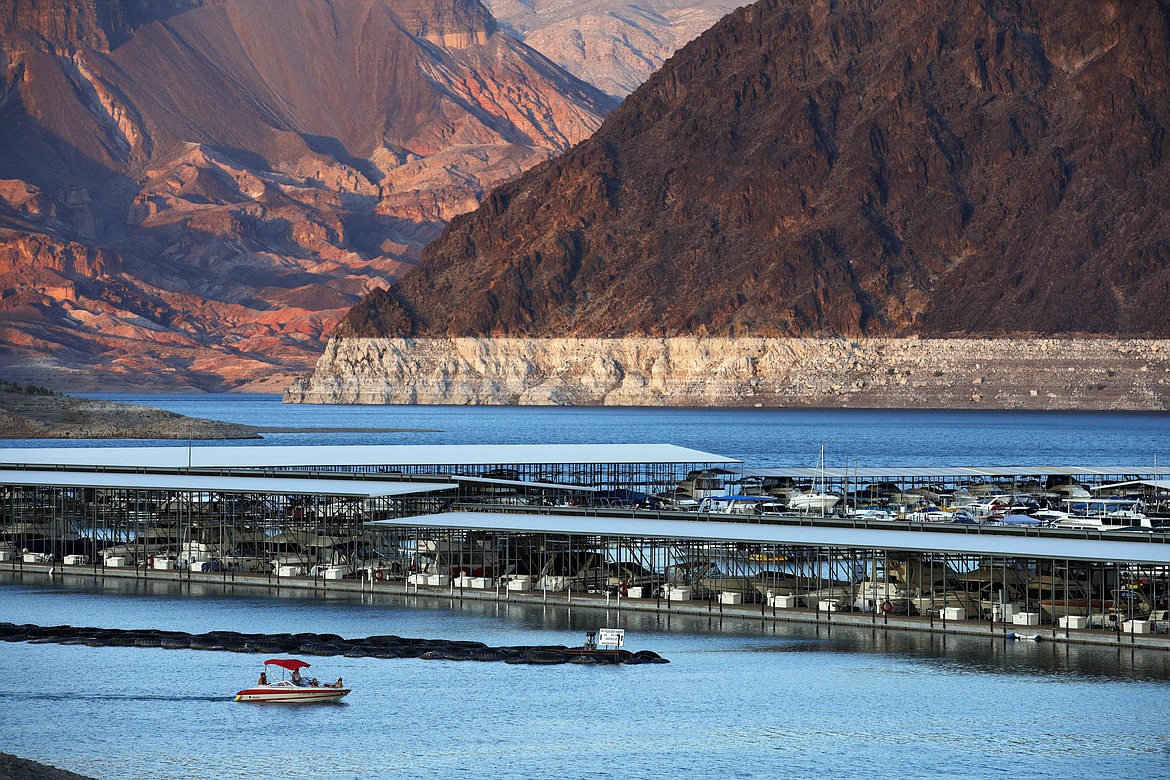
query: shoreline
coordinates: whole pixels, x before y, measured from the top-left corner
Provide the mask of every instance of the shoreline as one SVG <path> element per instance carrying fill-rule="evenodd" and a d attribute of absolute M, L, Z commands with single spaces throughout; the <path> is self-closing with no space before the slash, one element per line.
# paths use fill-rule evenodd
<path fill-rule="evenodd" d="M 0 751 L 0 776 L 6 780 L 95 780 L 90 776 L 79 774 L 30 759 L 20 757 Z"/>
<path fill-rule="evenodd" d="M 185 416 L 142 404 L 41 393 L 0 392 L 0 439 L 151 439 L 174 440 L 236 440 L 261 438 L 260 429 L 252 426 Z"/>
<path fill-rule="evenodd" d="M 444 433 L 442 429 L 415 428 L 349 427 L 294 427 L 272 426 L 259 426 L 255 428 L 259 433 L 296 433 L 319 434 L 326 433 L 330 434 L 343 433 Z"/>
<path fill-rule="evenodd" d="M 1088 411 L 1170 411 L 1170 340 L 1066 338 L 903 338 L 899 339 L 670 337 L 586 338 L 456 338 L 332 338 L 313 372 L 290 385 L 283 397 L 285 403 L 569 406 L 1062 410 Z"/>

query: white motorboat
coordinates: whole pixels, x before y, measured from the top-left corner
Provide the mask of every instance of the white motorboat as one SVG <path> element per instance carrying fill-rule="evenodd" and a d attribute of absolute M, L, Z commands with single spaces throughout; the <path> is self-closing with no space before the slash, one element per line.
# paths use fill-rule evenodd
<path fill-rule="evenodd" d="M 725 514 L 741 514 L 754 515 L 759 513 L 757 508 L 766 504 L 775 504 L 775 499 L 771 496 L 745 495 L 723 495 L 705 497 L 700 504 L 698 512 Z"/>
<path fill-rule="evenodd" d="M 833 508 L 840 500 L 840 496 L 817 490 L 813 490 L 793 495 L 789 500 L 789 505 L 793 510 L 802 511 L 826 511 Z"/>
<path fill-rule="evenodd" d="M 1056 527 L 1089 530 L 1152 530 L 1154 524 L 1145 513 L 1145 504 L 1139 500 L 1103 498 L 1093 499 L 1067 499 L 1063 502 L 1068 510 L 1067 516 L 1055 524 Z"/>
<path fill-rule="evenodd" d="M 313 680 L 307 680 L 301 676 L 300 670 L 310 667 L 309 663 L 296 659 L 270 659 L 265 662 L 265 669 L 256 685 L 236 692 L 235 701 L 255 702 L 310 703 L 336 701 L 350 693 L 351 689 L 343 687 L 343 683 L 340 677 L 335 684 L 321 684 Z M 268 682 L 268 667 L 276 667 L 291 673 L 291 677 L 274 682 Z"/>

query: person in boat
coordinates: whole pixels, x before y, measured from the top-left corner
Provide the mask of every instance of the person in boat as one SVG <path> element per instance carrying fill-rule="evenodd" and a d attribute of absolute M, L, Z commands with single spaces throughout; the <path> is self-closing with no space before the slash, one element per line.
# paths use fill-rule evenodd
<path fill-rule="evenodd" d="M 340 676 L 334 685 L 331 687 L 339 688 L 337 689 L 343 688 L 343 680 Z"/>
<path fill-rule="evenodd" d="M 304 685 L 305 683 L 299 672 L 299 669 L 294 669 L 292 672 L 291 679 L 294 684 L 298 686 Z"/>
<path fill-rule="evenodd" d="M 312 678 L 310 683 L 311 687 L 320 687 L 318 679 L 314 677 L 315 678 Z"/>
<path fill-rule="evenodd" d="M 265 686 L 263 685 L 268 685 L 268 679 L 267 681 L 266 671 L 262 671 L 259 676 L 258 685 Z"/>

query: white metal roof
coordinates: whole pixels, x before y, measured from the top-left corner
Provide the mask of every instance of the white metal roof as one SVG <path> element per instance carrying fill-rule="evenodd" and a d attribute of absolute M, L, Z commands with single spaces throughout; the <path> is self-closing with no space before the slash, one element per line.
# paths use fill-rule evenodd
<path fill-rule="evenodd" d="M 94 488 L 246 493 L 309 494 L 371 498 L 418 494 L 455 489 L 456 483 L 436 483 L 325 479 L 155 474 L 13 470 L 2 470 L 0 474 L 0 485 L 44 487 L 90 487 Z"/>
<path fill-rule="evenodd" d="M 668 463 L 740 464 L 739 460 L 669 444 L 583 444 L 561 445 L 544 444 L 540 445 L 426 445 L 220 446 L 0 448 L 0 464 L 93 466 L 97 465 L 132 468 L 229 468 L 360 466 L 414 467 L 421 466 L 483 466 L 541 464 L 645 464 Z"/>
<path fill-rule="evenodd" d="M 574 515 L 474 512 L 451 512 L 371 522 L 367 524 L 430 528 L 553 533 L 779 544 L 942 553 L 1170 565 L 1170 543 L 1163 542 L 1161 535 L 1135 532 L 1134 541 L 1058 537 L 1048 534 L 1026 535 L 966 531 L 967 525 L 956 531 L 837 527 L 822 525 L 783 525 L 696 520 L 672 520 Z"/>
<path fill-rule="evenodd" d="M 824 468 L 823 473 L 826 478 L 835 480 L 928 479 L 993 479 L 1058 476 L 1099 477 L 1126 475 L 1154 475 L 1155 471 L 1153 465 L 1129 465 L 1125 466 L 989 466 L 967 467 L 954 466 L 934 467 L 898 467 Z M 795 479 L 819 479 L 822 475 L 822 469 L 811 467 L 787 467 L 783 468 L 744 468 L 744 477 L 787 477 Z M 1170 469 L 1159 467 L 1156 474 L 1170 474 Z"/>
<path fill-rule="evenodd" d="M 453 475 L 451 479 L 460 483 L 485 484 L 518 487 L 552 489 L 577 492 L 598 492 L 598 488 L 590 486 L 577 485 L 558 483 L 516 480 L 460 475 Z"/>
<path fill-rule="evenodd" d="M 1142 479 L 1101 485 L 1092 487 L 1095 490 L 1104 490 L 1121 487 L 1135 486 L 1139 485 L 1151 487 L 1161 490 L 1170 490 L 1170 480 L 1160 479 Z"/>

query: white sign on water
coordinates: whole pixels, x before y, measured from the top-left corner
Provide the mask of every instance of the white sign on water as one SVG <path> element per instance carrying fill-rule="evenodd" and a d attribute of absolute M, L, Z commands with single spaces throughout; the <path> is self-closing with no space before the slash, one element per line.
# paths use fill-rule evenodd
<path fill-rule="evenodd" d="M 625 629 L 615 629 L 601 628 L 599 631 L 598 646 L 622 647 L 624 644 L 624 639 Z"/>

